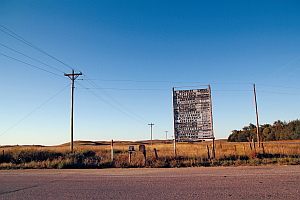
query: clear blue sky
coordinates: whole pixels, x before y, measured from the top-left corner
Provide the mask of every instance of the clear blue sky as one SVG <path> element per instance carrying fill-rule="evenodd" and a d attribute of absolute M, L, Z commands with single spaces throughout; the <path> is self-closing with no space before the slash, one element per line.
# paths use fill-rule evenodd
<path fill-rule="evenodd" d="M 150 139 L 150 127 L 147 123 L 153 123 L 153 139 L 165 139 L 165 130 L 170 138 L 173 133 L 172 87 L 202 85 L 211 85 L 215 137 L 219 139 L 228 137 L 232 130 L 256 123 L 252 83 L 256 83 L 259 118 L 260 124 L 270 124 L 279 119 L 286 122 L 300 118 L 300 0 L 280 1 L 120 1 L 55 1 L 1 0 L 0 5 L 0 62 L 1 75 L 0 122 L 0 145 L 13 144 L 35 144 L 52 145 L 70 142 L 70 80 L 62 74 L 71 72 L 71 67 L 85 74 L 79 77 L 75 84 L 74 125 L 74 140 L 141 140 Z M 62 62 L 60 62 L 21 42 L 15 34 Z"/>

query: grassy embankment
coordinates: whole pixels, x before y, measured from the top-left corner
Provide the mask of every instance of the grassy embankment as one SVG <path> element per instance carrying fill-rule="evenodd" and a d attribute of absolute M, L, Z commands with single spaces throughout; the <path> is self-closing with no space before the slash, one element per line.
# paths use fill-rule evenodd
<path fill-rule="evenodd" d="M 142 142 L 114 142 L 114 161 L 111 160 L 111 151 L 110 142 L 90 142 L 78 141 L 74 143 L 74 152 L 70 153 L 69 148 L 69 144 L 65 144 L 57 146 L 0 146 L 0 169 L 30 169 L 34 168 L 47 169 L 82 168 L 117 168 L 140 167 L 170 167 L 231 166 L 244 166 L 281 164 L 286 165 L 292 164 L 296 165 L 300 164 L 300 144 L 281 144 L 284 143 L 300 143 L 300 140 L 294 141 L 264 142 L 264 149 L 260 148 L 253 149 L 253 143 L 251 151 L 249 143 L 227 143 L 226 140 L 217 140 L 215 146 L 215 158 L 208 158 L 207 144 L 211 150 L 211 142 L 207 141 L 199 143 L 177 143 L 177 157 L 174 157 L 174 151 L 172 142 L 170 140 L 166 145 L 165 141 L 154 141 L 152 147 L 148 141 Z M 141 144 L 145 145 L 147 158 L 146 164 L 142 152 L 134 152 L 131 157 L 131 161 L 129 164 L 129 155 L 128 150 L 129 146 L 134 146 L 136 151 Z M 154 149 L 156 147 L 158 157 L 155 156 Z M 211 157 L 211 151 L 208 152 Z"/>

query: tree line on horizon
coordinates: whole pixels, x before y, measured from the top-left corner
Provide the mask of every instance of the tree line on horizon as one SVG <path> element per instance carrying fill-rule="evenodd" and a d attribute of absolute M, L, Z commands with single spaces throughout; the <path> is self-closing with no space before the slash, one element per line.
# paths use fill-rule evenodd
<path fill-rule="evenodd" d="M 259 133 L 260 141 L 272 141 L 289 140 L 293 140 L 300 139 L 300 121 L 299 119 L 288 122 L 283 122 L 279 120 L 275 121 L 273 125 L 267 124 L 261 125 L 259 128 Z M 257 133 L 256 126 L 250 122 L 249 126 L 246 126 L 241 129 L 243 130 L 233 130 L 231 134 L 230 134 L 228 138 L 228 142 L 251 142 L 252 140 L 257 141 Z"/>

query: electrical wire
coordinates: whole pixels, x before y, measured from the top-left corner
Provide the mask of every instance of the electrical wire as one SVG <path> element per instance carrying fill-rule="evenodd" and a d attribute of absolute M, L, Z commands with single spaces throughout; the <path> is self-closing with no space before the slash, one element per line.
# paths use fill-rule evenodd
<path fill-rule="evenodd" d="M 267 77 L 258 83 L 258 84 L 264 81 L 269 78 L 283 69 L 295 61 L 300 58 L 300 56 L 298 57 L 286 65 L 281 68 L 277 71 Z"/>
<path fill-rule="evenodd" d="M 59 94 L 68 87 L 69 87 L 70 84 L 69 84 L 61 90 L 46 101 L 31 112 L 27 115 L 24 117 L 19 121 L 12 126 L 1 134 L 0 137 L 16 126 L 24 120 L 31 115 L 36 111 L 47 103 Z"/>
<path fill-rule="evenodd" d="M 146 90 L 151 91 L 172 91 L 169 89 L 132 89 L 118 88 L 102 88 L 100 89 L 107 90 L 119 90 L 134 91 L 148 91 Z M 86 89 L 90 89 L 94 90 L 92 89 L 96 90 L 94 89 L 98 90 L 98 88 L 88 88 Z M 83 89 L 85 89 L 84 87 Z"/>
<path fill-rule="evenodd" d="M 286 77 L 292 74 L 300 69 L 299 67 L 297 70 L 296 68 L 296 70 L 281 78 L 271 84 L 272 85 Z"/>
<path fill-rule="evenodd" d="M 121 113 L 134 120 L 140 123 L 144 124 L 145 123 L 140 120 L 138 120 L 132 116 L 128 114 L 122 110 L 112 104 L 108 101 L 103 98 L 94 92 L 90 90 L 85 86 L 81 83 L 77 81 L 76 82 L 75 80 L 76 84 L 80 85 L 83 89 L 85 89 L 93 95 L 105 103 Z"/>
<path fill-rule="evenodd" d="M 60 72 L 64 73 L 66 73 L 62 71 L 49 65 L 42 62 L 33 58 L 22 53 L 7 46 L 0 43 L 0 45 L 11 50 L 20 54 L 37 62 L 39 62 L 39 63 L 51 68 Z"/>
<path fill-rule="evenodd" d="M 296 94 L 284 93 L 273 92 L 263 91 L 257 91 L 260 93 L 270 93 L 279 94 L 290 95 L 294 95 L 299 96 L 300 94 Z"/>
<path fill-rule="evenodd" d="M 112 100 L 128 112 L 132 114 L 133 116 L 130 115 L 115 106 L 101 97 L 97 94 L 93 92 L 88 88 L 86 87 L 82 84 L 77 81 L 75 82 L 80 85 L 82 87 L 87 90 L 93 95 L 100 99 L 100 100 L 104 102 L 113 108 L 130 118 L 142 124 L 145 124 L 145 121 L 147 124 L 150 123 L 149 121 L 143 118 L 136 114 L 119 102 L 114 98 L 103 90 L 103 88 L 101 88 L 96 84 L 94 83 L 97 87 L 98 88 L 94 88 L 98 90 L 99 90 L 109 98 Z M 164 130 L 157 126 L 155 126 L 159 129 L 163 131 L 165 131 Z M 84 76 L 88 78 L 86 75 Z M 94 84 L 93 83 L 91 80 L 92 84 Z M 134 116 L 136 117 L 133 117 Z"/>
<path fill-rule="evenodd" d="M 56 58 L 52 56 L 36 46 L 26 40 L 12 31 L 2 25 L 0 25 L 2 27 L 6 30 L 7 31 L 5 31 L 1 29 L 0 30 L 1 31 L 22 42 L 29 46 L 46 55 L 57 61 L 73 70 L 74 68 L 70 66 Z M 146 122 L 148 122 L 148 121 L 139 116 L 130 110 L 114 98 L 105 91 L 103 90 L 96 84 L 85 75 L 90 83 L 90 84 L 95 85 L 93 86 L 99 89 L 99 90 L 109 98 L 119 105 L 132 114 L 136 116 Z M 8 56 L 6 56 L 12 59 L 16 60 L 23 63 L 34 67 L 38 69 L 46 71 L 50 73 L 52 73 L 48 71 L 30 64 L 24 62 L 13 58 Z M 5 56 L 7 55 L 1 54 Z M 81 70 L 76 70 L 79 71 Z M 53 74 L 55 74 L 54 72 Z"/>
<path fill-rule="evenodd" d="M 65 77 L 50 71 L 44 69 L 31 64 L 25 62 L 9 56 L 1 53 L 0 54 L 1 55 L 11 59 L 19 62 L 30 66 L 43 71 L 47 72 L 60 77 L 65 78 Z"/>
<path fill-rule="evenodd" d="M 0 30 L 1 31 L 20 41 L 29 46 L 46 55 L 50 57 L 55 60 L 71 69 L 75 69 L 73 68 L 69 65 L 65 63 L 44 51 L 31 43 L 15 33 L 2 25 L 0 25 L 2 27 L 6 30 L 7 31 L 5 31 L 1 29 Z M 9 32 L 9 33 L 7 32 L 8 30 Z M 78 69 L 77 71 L 79 71 Z"/>
<path fill-rule="evenodd" d="M 104 90 L 100 87 L 93 81 L 88 78 L 90 77 L 88 77 L 85 75 L 84 75 L 87 79 L 90 84 L 97 88 L 98 88 L 98 90 L 102 92 L 102 93 L 113 101 L 124 109 L 128 111 L 130 113 L 142 120 L 148 123 L 149 123 L 149 121 L 143 118 L 136 114 L 121 103 L 118 101 Z"/>
<path fill-rule="evenodd" d="M 91 79 L 91 78 L 88 80 L 95 80 L 107 82 L 143 82 L 148 83 L 146 82 L 151 83 L 184 83 L 201 84 L 206 84 L 205 86 L 209 85 L 208 84 L 203 82 L 189 82 L 173 81 L 157 81 L 141 80 L 132 80 L 118 79 L 120 80 L 116 79 Z M 254 83 L 210 83 L 210 85 L 214 85 L 214 84 L 218 85 L 222 84 L 220 85 L 240 85 L 251 84 L 251 85 Z"/>
<path fill-rule="evenodd" d="M 283 88 L 294 89 L 300 89 L 300 88 L 294 87 L 278 86 L 271 85 L 257 84 L 258 85 L 268 86 L 273 87 Z"/>

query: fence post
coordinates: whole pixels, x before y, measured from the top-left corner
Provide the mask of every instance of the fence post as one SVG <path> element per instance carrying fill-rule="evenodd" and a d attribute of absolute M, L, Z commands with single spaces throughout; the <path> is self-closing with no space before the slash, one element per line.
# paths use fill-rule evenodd
<path fill-rule="evenodd" d="M 130 150 L 129 152 L 129 165 L 131 162 L 131 156 L 132 152 Z"/>
<path fill-rule="evenodd" d="M 265 154 L 264 146 L 262 142 L 261 145 L 263 151 L 263 154 Z"/>
<path fill-rule="evenodd" d="M 250 142 L 249 145 L 250 149 L 252 152 L 252 147 Z"/>
<path fill-rule="evenodd" d="M 210 159 L 209 149 L 208 145 L 206 145 L 207 149 L 208 160 L 209 159 Z"/>
<path fill-rule="evenodd" d="M 113 162 L 113 140 L 111 140 L 111 159 Z"/>
<path fill-rule="evenodd" d="M 158 159 L 157 151 L 155 147 L 154 150 L 156 159 Z"/>
<path fill-rule="evenodd" d="M 245 145 L 243 143 L 244 154 L 246 155 Z"/>
<path fill-rule="evenodd" d="M 256 150 L 254 139 L 252 139 L 253 147 L 254 150 Z"/>
<path fill-rule="evenodd" d="M 145 167 L 147 163 L 146 158 L 146 150 L 143 150 L 143 152 L 145 163 Z"/>

